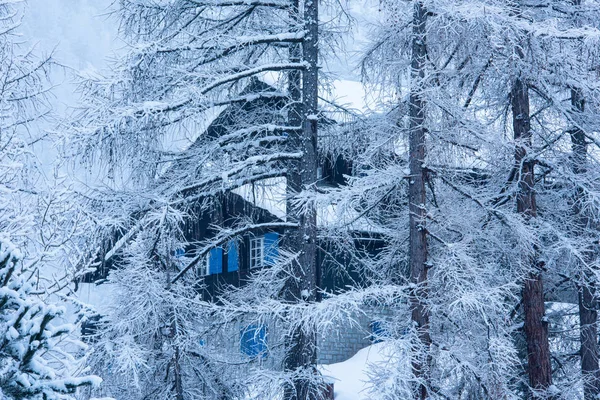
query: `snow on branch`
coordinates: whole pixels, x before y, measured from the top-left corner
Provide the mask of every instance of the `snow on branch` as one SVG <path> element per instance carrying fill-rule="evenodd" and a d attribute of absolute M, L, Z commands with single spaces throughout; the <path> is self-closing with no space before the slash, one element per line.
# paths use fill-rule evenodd
<path fill-rule="evenodd" d="M 68 324 L 59 324 L 60 318 L 65 312 L 64 308 L 45 303 L 34 292 L 30 274 L 26 278 L 25 273 L 16 266 L 20 259 L 20 253 L 9 240 L 0 237 L 0 342 L 2 370 L 0 374 L 0 393 L 15 398 L 40 398 L 72 400 L 78 388 L 85 386 L 98 386 L 102 380 L 94 375 L 79 375 L 82 360 L 62 349 L 75 326 Z M 70 341 L 79 348 L 84 348 L 83 344 L 77 341 Z"/>
<path fill-rule="evenodd" d="M 205 95 L 213 89 L 222 85 L 265 72 L 273 72 L 289 70 L 302 70 L 307 68 L 310 66 L 305 62 L 296 63 L 290 62 L 292 63 L 278 63 L 261 65 L 257 67 L 251 68 L 232 74 L 220 78 L 198 89 L 198 92 Z"/>
<path fill-rule="evenodd" d="M 197 6 L 216 7 L 235 7 L 240 6 L 257 7 L 268 7 L 279 8 L 284 9 L 290 7 L 291 3 L 288 1 L 283 1 L 255 0 L 241 0 L 237 1 L 233 0 L 187 0 L 185 1 Z"/>

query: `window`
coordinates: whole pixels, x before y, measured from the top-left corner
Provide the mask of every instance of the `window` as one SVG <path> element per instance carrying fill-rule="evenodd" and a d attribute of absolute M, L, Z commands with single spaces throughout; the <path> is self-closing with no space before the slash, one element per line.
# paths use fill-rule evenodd
<path fill-rule="evenodd" d="M 381 342 L 384 338 L 388 336 L 387 332 L 382 321 L 373 321 L 370 323 L 371 331 L 371 342 L 373 343 L 377 343 Z"/>
<path fill-rule="evenodd" d="M 186 252 L 184 248 L 178 248 L 174 250 L 173 255 L 176 259 L 180 259 L 184 257 Z"/>
<path fill-rule="evenodd" d="M 263 325 L 250 325 L 240 330 L 240 349 L 242 353 L 252 358 L 266 358 L 268 352 L 267 343 L 267 327 Z"/>
<path fill-rule="evenodd" d="M 265 265 L 274 265 L 279 255 L 279 235 L 275 232 L 269 232 L 262 236 L 257 236 L 250 239 L 250 268 L 254 268 L 261 267 Z"/>
<path fill-rule="evenodd" d="M 207 254 L 205 257 L 205 264 L 203 270 L 200 268 L 199 267 L 200 275 L 206 276 L 204 275 L 209 275 L 210 265 L 210 254 Z"/>
<path fill-rule="evenodd" d="M 250 268 L 256 268 L 264 266 L 264 236 L 259 236 L 250 239 Z"/>
<path fill-rule="evenodd" d="M 185 262 L 185 257 L 186 253 L 184 248 L 176 248 L 173 252 L 173 256 L 174 258 L 173 262 L 180 267 L 184 267 L 183 266 Z"/>

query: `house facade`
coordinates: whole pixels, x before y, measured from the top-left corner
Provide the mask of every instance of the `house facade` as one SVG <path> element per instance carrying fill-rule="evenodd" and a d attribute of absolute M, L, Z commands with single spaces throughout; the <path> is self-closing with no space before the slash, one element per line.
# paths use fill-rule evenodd
<path fill-rule="evenodd" d="M 232 239 L 222 246 L 211 249 L 195 271 L 200 292 L 204 300 L 218 302 L 220 296 L 233 288 L 240 287 L 248 283 L 254 273 L 263 268 L 268 268 L 277 262 L 281 249 L 285 249 L 285 231 L 271 229 L 251 231 Z M 363 312 L 352 315 L 353 323 L 331 326 L 322 332 L 318 332 L 317 356 L 319 364 L 329 364 L 344 361 L 375 341 L 378 333 L 377 328 L 382 320 L 391 316 L 393 310 L 365 305 Z M 257 225 L 272 222 L 282 222 L 279 218 L 267 210 L 256 206 L 239 195 L 231 192 L 223 194 L 216 203 L 216 209 L 207 210 L 185 224 L 184 231 L 188 243 L 209 242 L 211 235 L 216 233 L 209 228 L 217 221 L 225 226 L 242 218 L 247 218 Z M 342 251 L 325 237 L 318 238 L 317 273 L 318 301 L 331 294 L 345 291 L 350 287 L 362 287 L 369 285 L 364 272 L 354 264 L 351 255 Z M 219 338 L 249 357 L 277 360 L 278 356 L 270 356 L 270 343 L 277 343 L 283 334 L 275 322 L 257 324 L 250 318 L 248 323 L 241 321 L 229 328 L 230 339 Z M 382 239 L 373 233 L 356 233 L 353 246 L 374 256 L 384 244 Z M 192 245 L 178 252 L 181 258 L 194 257 L 196 248 Z"/>
<path fill-rule="evenodd" d="M 204 300 L 218 302 L 220 297 L 232 288 L 245 286 L 256 271 L 274 265 L 285 246 L 285 231 L 281 229 L 254 229 L 231 239 L 223 245 L 210 249 L 204 260 L 196 265 L 195 274 L 200 294 Z M 175 250 L 174 257 L 184 263 L 188 259 L 195 257 L 201 243 L 206 243 L 218 233 L 214 226 L 233 227 L 242 219 L 258 225 L 285 221 L 285 212 L 273 206 L 278 200 L 265 201 L 266 192 L 252 187 L 239 191 L 227 191 L 215 196 L 207 207 L 205 202 L 185 211 L 190 215 L 181 228 L 186 246 Z M 392 310 L 366 305 L 363 311 L 354 314 L 349 323 L 342 325 L 331 325 L 317 334 L 317 355 L 319 364 L 329 364 L 344 361 L 354 355 L 359 350 L 373 343 L 381 332 L 381 322 L 392 314 Z M 275 321 L 264 321 L 258 324 L 250 319 L 246 321 L 241 320 L 216 334 L 214 338 L 207 337 L 206 341 L 217 340 L 229 347 L 229 351 L 254 359 L 258 362 L 277 363 L 281 358 L 275 345 L 283 340 L 283 333 Z M 350 287 L 363 287 L 369 283 L 365 273 L 355 262 L 349 253 L 339 249 L 333 242 L 323 235 L 318 236 L 317 270 L 318 302 L 330 294 L 346 291 Z M 256 100 L 230 106 L 219 114 L 201 137 L 214 139 L 230 133 L 230 127 L 239 127 L 241 121 L 249 120 L 266 123 L 282 116 L 281 109 L 284 105 L 276 96 L 271 97 L 263 94 L 275 93 L 275 89 L 257 79 L 246 89 L 246 93 L 262 93 Z M 325 154 L 320 156 L 322 162 L 318 169 L 319 185 L 325 186 L 345 185 L 347 176 L 352 174 L 352 163 L 338 155 Z M 375 233 L 357 230 L 351 233 L 351 247 L 375 255 L 384 244 L 384 239 Z M 84 276 L 82 282 L 98 282 L 105 278 L 118 261 L 118 257 L 113 257 L 110 261 L 101 263 L 97 271 Z M 285 194 L 285 177 L 272 184 Z M 83 326 L 87 333 L 93 330 L 91 326 Z M 202 145 L 199 140 L 189 148 Z M 329 120 L 325 124 L 335 123 Z"/>

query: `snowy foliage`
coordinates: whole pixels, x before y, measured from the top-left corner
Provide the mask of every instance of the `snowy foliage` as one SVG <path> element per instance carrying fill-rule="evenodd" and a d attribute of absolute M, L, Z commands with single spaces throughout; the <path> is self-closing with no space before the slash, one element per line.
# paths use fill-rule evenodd
<path fill-rule="evenodd" d="M 533 394 L 542 398 L 580 396 L 584 380 L 577 351 L 586 328 L 570 318 L 568 307 L 555 307 L 537 323 L 549 330 L 553 382 L 534 388 L 528 378 L 536 367 L 528 365 L 523 288 L 537 276 L 544 284 L 539 313 L 544 314 L 543 300 L 580 301 L 579 315 L 597 309 L 599 186 L 598 164 L 600 91 L 597 84 L 598 6 L 594 1 L 565 3 L 517 2 L 499 0 L 379 2 L 381 21 L 362 60 L 363 78 L 377 100 L 377 113 L 352 117 L 339 124 L 313 112 L 301 121 L 294 114 L 303 104 L 294 85 L 309 65 L 300 48 L 309 38 L 300 12 L 312 2 L 262 1 L 122 1 L 115 5 L 128 50 L 107 75 L 89 74 L 81 77 L 82 104 L 62 136 L 71 157 L 104 177 L 102 184 L 78 194 L 89 232 L 78 230 L 80 271 L 111 264 L 114 268 L 104 285 L 111 299 L 90 339 L 95 349 L 94 366 L 108 381 L 102 394 L 125 398 L 273 398 L 294 380 L 323 384 L 313 367 L 282 372 L 291 338 L 305 338 L 310 353 L 312 334 L 354 324 L 356 314 L 371 312 L 369 307 L 387 308 L 394 315 L 384 322 L 390 362 L 377 364 L 371 372 L 371 399 L 426 398 L 436 399 L 519 398 Z M 281 229 L 289 240 L 315 213 L 320 222 L 318 238 L 340 254 L 348 255 L 366 285 L 344 288 L 317 301 L 306 288 L 292 302 L 284 298 L 291 282 L 317 282 L 320 277 L 300 275 L 294 267 L 307 254 L 282 250 L 276 264 L 251 274 L 241 287 L 224 287 L 218 299 L 203 297 L 205 281 L 194 273 L 213 249 L 262 229 Z M 340 156 L 352 163 L 346 185 L 323 186 L 309 181 L 298 193 L 273 195 L 272 179 L 293 178 L 295 164 L 310 157 L 291 138 L 312 123 L 319 123 L 319 158 Z M 222 212 L 228 193 L 250 188 L 288 212 L 285 219 L 265 223 L 252 214 L 224 220 Z M 271 335 L 269 363 L 242 358 L 230 342 L 241 323 L 275 325 L 278 333 Z M 407 244 L 417 232 L 426 236 L 425 281 L 414 282 L 415 257 Z M 199 242 L 187 240 L 186 228 L 208 215 L 211 224 Z M 422 172 L 424 202 L 410 202 L 415 166 Z M 515 113 L 516 86 L 526 87 L 527 115 Z M 415 160 L 414 137 L 422 132 L 426 158 Z M 357 237 L 383 243 L 374 253 L 357 246 Z M 426 327 L 417 324 L 415 303 L 421 305 L 427 315 Z M 529 210 L 519 209 L 526 192 L 533 201 Z M 417 229 L 410 231 L 415 208 L 420 214 Z M 183 248 L 194 250 L 179 260 L 174 253 Z M 423 121 L 415 124 L 415 98 Z M 527 132 L 520 137 L 517 126 L 526 120 Z M 308 234 L 299 241 L 317 247 Z M 339 264 L 340 274 L 349 266 Z"/>
<path fill-rule="evenodd" d="M 49 80 L 49 71 L 54 62 L 51 56 L 39 58 L 35 49 L 22 38 L 19 29 L 25 6 L 23 1 L 0 1 L 0 134 L 0 308 L 0 396 L 4 399 L 74 399 L 79 387 L 99 384 L 101 379 L 85 373 L 86 347 L 72 336 L 75 326 L 64 322 L 71 317 L 59 303 L 62 289 L 69 284 L 64 271 L 57 272 L 55 262 L 65 254 L 73 221 L 64 221 L 63 217 L 69 214 L 67 204 L 58 204 L 57 198 L 61 198 L 60 189 L 52 193 L 35 154 L 35 146 L 43 143 L 47 133 L 41 131 L 41 123 L 52 109 L 48 99 L 52 86 Z"/>
<path fill-rule="evenodd" d="M 65 344 L 74 329 L 74 325 L 58 323 L 65 310 L 56 306 L 46 304 L 36 295 L 30 273 L 19 268 L 21 253 L 7 240 L 3 238 L 0 242 L 0 279 L 2 283 L 0 290 L 0 331 L 2 356 L 0 358 L 0 395 L 5 399 L 73 399 L 78 387 L 89 385 L 98 385 L 102 380 L 95 376 L 82 374 L 80 359 L 66 351 Z M 71 347 L 79 345 L 83 349 L 83 344 L 76 341 L 70 341 Z"/>
<path fill-rule="evenodd" d="M 302 71 L 307 64 L 289 58 L 288 48 L 303 40 L 304 32 L 288 2 L 199 2 L 186 0 L 171 2 L 121 1 L 118 10 L 123 34 L 132 45 L 126 57 L 115 65 L 110 77 L 86 76 L 81 84 L 84 104 L 64 138 L 76 157 L 94 168 L 105 168 L 110 190 L 92 190 L 81 203 L 97 221 L 93 230 L 107 233 L 98 237 L 99 256 L 118 267 L 107 279 L 117 303 L 105 313 L 98 327 L 98 340 L 95 344 L 98 371 L 108 371 L 107 393 L 120 398 L 238 398 L 249 391 L 250 376 L 258 377 L 263 373 L 259 367 L 247 377 L 241 373 L 252 360 L 218 349 L 218 343 L 200 339 L 232 320 L 211 318 L 213 306 L 200 304 L 194 291 L 200 289 L 193 283 L 196 269 L 204 264 L 209 250 L 254 229 L 294 228 L 295 224 L 283 221 L 266 224 L 245 217 L 227 224 L 213 214 L 230 190 L 285 175 L 288 164 L 303 155 L 288 142 L 288 132 L 301 130 L 301 126 L 289 124 L 286 114 L 294 102 L 286 89 L 287 71 Z M 213 215 L 208 237 L 200 243 L 186 243 L 182 227 L 205 213 Z M 192 245 L 196 248 L 182 265 L 173 258 L 174 250 Z M 282 378 L 275 374 L 276 388 L 281 386 Z M 134 297 L 135 282 L 143 289 Z M 213 130 L 202 134 L 212 121 Z"/>
<path fill-rule="evenodd" d="M 585 136 L 585 146 L 597 143 L 594 113 L 598 96 L 589 56 L 597 51 L 597 28 L 592 4 L 547 7 L 536 3 L 480 2 L 457 5 L 451 2 L 427 2 L 427 54 L 421 96 L 427 105 L 427 157 L 423 162 L 428 175 L 426 224 L 430 243 L 430 259 L 427 302 L 431 315 L 432 349 L 416 348 L 431 354 L 430 396 L 445 398 L 468 396 L 491 398 L 520 396 L 526 384 L 522 374 L 519 314 L 519 283 L 524 281 L 533 266 L 524 263 L 523 253 L 541 258 L 548 292 L 567 297 L 581 290 L 582 272 L 597 277 L 596 255 L 592 240 L 582 237 L 597 237 L 597 225 L 591 222 L 597 212 L 597 149 L 590 150 L 590 157 L 582 160 L 573 155 L 572 133 L 579 128 Z M 405 252 L 408 214 L 406 187 L 413 182 L 408 173 L 409 102 L 411 41 L 413 37 L 413 3 L 382 2 L 386 14 L 379 37 L 363 61 L 366 79 L 400 104 L 384 118 L 370 119 L 356 131 L 370 136 L 370 144 L 351 155 L 362 175 L 353 178 L 349 187 L 337 189 L 322 197 L 322 207 L 333 202 L 350 216 L 359 215 L 364 226 L 388 236 L 389 247 L 376 259 L 365 260 L 365 269 L 377 270 L 378 280 L 386 283 L 406 279 L 397 272 L 407 269 L 411 256 Z M 528 222 L 514 208 L 519 191 L 520 167 L 514 163 L 515 142 L 510 121 L 510 89 L 516 77 L 527 81 L 531 96 L 533 147 L 526 149 L 527 157 L 536 161 L 538 217 Z M 558 353 L 552 358 L 557 370 L 554 389 L 567 397 L 578 378 L 569 368 L 578 368 L 570 354 Z M 411 379 L 405 376 L 389 389 L 390 398 L 404 397 Z M 574 87 L 585 100 L 585 112 L 573 108 L 570 96 Z M 400 351 L 416 350 L 409 336 L 397 341 Z M 351 217 L 349 222 L 340 221 L 334 236 L 357 220 Z M 379 374 L 375 380 L 397 372 L 391 363 L 391 370 Z M 586 9 L 586 18 L 577 17 Z"/>
<path fill-rule="evenodd" d="M 50 110 L 45 98 L 50 86 L 45 76 L 51 63 L 50 59 L 39 59 L 33 55 L 34 50 L 19 42 L 19 35 L 18 31 L 21 7 L 15 1 L 0 1 L 0 76 L 3 82 L 0 93 L 0 194 L 3 205 L 0 209 L 0 230 L 9 235 L 18 235 L 22 241 L 26 230 L 33 224 L 32 217 L 26 213 L 32 206 L 32 198 L 36 191 L 34 186 L 39 176 L 35 158 L 31 151 L 31 145 L 40 138 L 33 132 L 28 132 L 26 129 Z"/>

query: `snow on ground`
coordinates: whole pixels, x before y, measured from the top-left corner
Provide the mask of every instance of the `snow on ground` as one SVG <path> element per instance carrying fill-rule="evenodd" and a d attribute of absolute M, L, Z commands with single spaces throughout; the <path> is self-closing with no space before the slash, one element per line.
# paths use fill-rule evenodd
<path fill-rule="evenodd" d="M 334 364 L 320 366 L 320 370 L 327 380 L 333 381 L 334 385 L 334 392 L 335 400 L 363 400 L 372 399 L 373 396 L 369 393 L 371 386 L 369 382 L 368 372 L 371 366 L 383 363 L 388 361 L 392 350 L 389 345 L 382 342 L 371 345 L 359 351 L 352 357 L 346 361 Z"/>
<path fill-rule="evenodd" d="M 369 370 L 374 366 L 389 362 L 390 358 L 394 351 L 390 345 L 382 342 L 367 347 L 357 352 L 354 356 L 347 360 L 339 363 L 319 366 L 319 370 L 324 377 L 326 382 L 334 382 L 334 400 L 373 400 L 373 393 L 370 392 L 371 386 L 369 383 Z M 253 388 L 244 400 L 253 400 L 266 393 L 260 393 L 259 388 Z M 271 400 L 283 400 L 283 392 L 272 395 Z"/>

